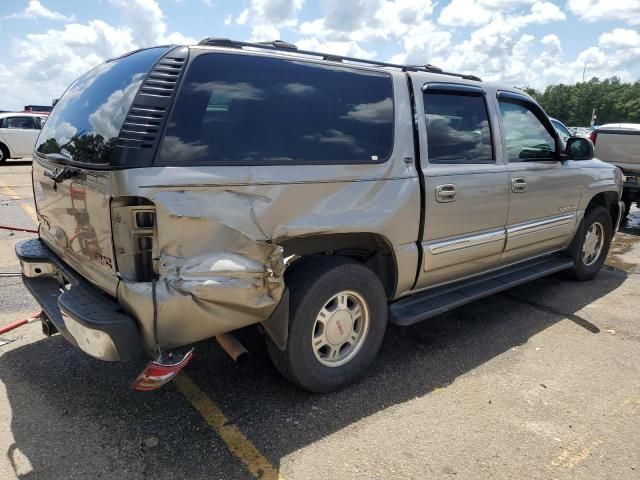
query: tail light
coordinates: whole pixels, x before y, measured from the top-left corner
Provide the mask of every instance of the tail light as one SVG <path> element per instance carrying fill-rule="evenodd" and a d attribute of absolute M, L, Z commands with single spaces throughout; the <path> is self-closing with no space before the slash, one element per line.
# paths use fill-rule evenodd
<path fill-rule="evenodd" d="M 172 354 L 170 355 L 160 355 L 154 360 L 149 362 L 145 368 L 131 384 L 131 388 L 138 391 L 151 391 L 159 388 L 174 378 L 191 360 L 193 356 L 193 348 L 186 353 L 179 355 Z"/>
<path fill-rule="evenodd" d="M 129 280 L 141 282 L 149 282 L 153 277 L 153 270 L 152 253 L 156 229 L 155 208 L 152 202 L 140 197 L 126 197 L 112 202 L 111 210 L 114 246 L 117 269 L 120 274 Z"/>
<path fill-rule="evenodd" d="M 589 139 L 594 145 L 595 146 L 597 138 L 597 132 L 596 130 L 592 130 L 589 134 L 588 137 Z"/>

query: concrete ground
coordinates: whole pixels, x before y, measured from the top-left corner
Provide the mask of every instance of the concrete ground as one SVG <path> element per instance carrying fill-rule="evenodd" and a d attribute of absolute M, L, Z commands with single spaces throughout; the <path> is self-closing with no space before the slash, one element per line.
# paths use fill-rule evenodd
<path fill-rule="evenodd" d="M 59 336 L 44 338 L 37 322 L 2 336 L 8 343 L 0 347 L 0 478 L 5 479 L 166 479 L 318 478 L 601 479 L 640 479 L 640 210 L 634 209 L 632 219 L 613 245 L 608 267 L 593 282 L 577 283 L 553 276 L 477 302 L 409 328 L 390 327 L 375 366 L 364 380 L 342 391 L 327 395 L 310 395 L 285 382 L 275 371 L 257 334 L 247 332 L 243 339 L 254 353 L 251 362 L 242 368 L 232 363 L 213 342 L 198 344 L 195 358 L 180 381 L 153 393 L 135 393 L 126 386 L 142 365 L 101 363 L 72 348 Z M 28 163 L 0 166 L 0 224 L 34 226 L 28 207 L 32 203 Z M 38 309 L 18 277 L 1 275 L 0 325 L 5 325 Z M 3 274 L 19 271 L 12 245 L 30 235 L 0 231 L 0 269 Z"/>

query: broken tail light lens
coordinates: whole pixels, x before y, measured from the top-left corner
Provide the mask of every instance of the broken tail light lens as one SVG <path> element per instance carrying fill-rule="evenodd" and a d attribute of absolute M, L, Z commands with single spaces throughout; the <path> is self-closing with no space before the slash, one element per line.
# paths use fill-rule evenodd
<path fill-rule="evenodd" d="M 183 355 L 161 355 L 154 360 L 150 361 L 145 368 L 131 384 L 131 388 L 138 391 L 150 391 L 158 389 L 173 379 L 191 360 L 193 356 L 193 348 Z"/>

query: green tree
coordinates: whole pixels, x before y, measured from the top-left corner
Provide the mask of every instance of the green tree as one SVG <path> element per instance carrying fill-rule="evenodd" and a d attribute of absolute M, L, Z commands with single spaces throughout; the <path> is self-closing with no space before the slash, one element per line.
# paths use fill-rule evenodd
<path fill-rule="evenodd" d="M 594 77 L 588 81 L 570 85 L 560 84 L 547 86 L 542 92 L 526 86 L 523 90 L 528 94 L 532 96 L 545 110 L 549 115 L 560 120 L 570 126 L 586 126 L 590 125 L 594 108 L 597 113 L 596 124 L 625 122 L 640 123 L 640 80 L 633 83 L 622 83 L 619 78 L 614 77 L 603 80 Z"/>

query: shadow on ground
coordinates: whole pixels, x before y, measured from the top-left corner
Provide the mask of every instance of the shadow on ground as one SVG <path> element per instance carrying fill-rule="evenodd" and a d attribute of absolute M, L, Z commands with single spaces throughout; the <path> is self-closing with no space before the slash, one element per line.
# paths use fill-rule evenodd
<path fill-rule="evenodd" d="M 0 165 L 0 167 L 3 166 L 13 166 L 30 165 L 32 162 L 31 158 L 24 158 L 22 159 L 10 159 Z"/>
<path fill-rule="evenodd" d="M 580 309 L 617 288 L 627 276 L 620 272 L 604 271 L 594 282 L 574 283 L 556 277 L 546 278 L 475 303 L 406 329 L 390 326 L 375 366 L 365 379 L 339 392 L 326 395 L 310 395 L 285 382 L 271 366 L 261 339 L 253 329 L 240 335 L 254 353 L 249 365 L 241 367 L 232 363 L 212 341 L 198 345 L 195 361 L 186 369 L 191 377 L 277 468 L 285 456 L 366 417 L 454 382 L 457 378 L 566 318 L 584 328 L 588 335 L 599 333 L 598 327 L 579 316 Z M 15 441 L 9 452 L 1 452 L 17 464 L 17 451 L 30 461 L 31 472 L 21 476 L 28 479 L 77 478 L 248 478 L 247 472 L 172 385 L 151 394 L 132 393 L 125 384 L 136 375 L 139 365 L 108 364 L 96 361 L 74 350 L 59 337 L 33 343 L 5 353 L 0 359 L 0 378 L 5 384 L 12 412 L 11 430 Z"/>

